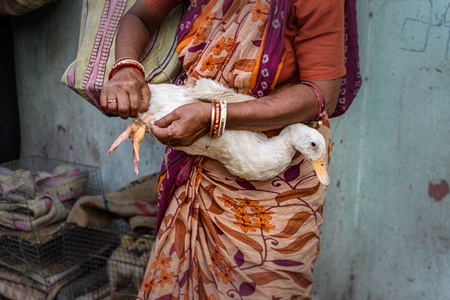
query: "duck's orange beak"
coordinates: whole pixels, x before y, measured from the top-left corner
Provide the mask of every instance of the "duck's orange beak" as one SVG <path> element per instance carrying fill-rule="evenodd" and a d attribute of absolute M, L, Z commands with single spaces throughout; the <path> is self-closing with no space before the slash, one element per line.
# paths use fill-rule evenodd
<path fill-rule="evenodd" d="M 330 180 L 329 175 L 327 169 L 327 165 L 325 159 L 326 158 L 321 157 L 315 161 L 313 161 L 311 162 L 317 176 L 320 182 L 326 186 L 327 186 L 330 184 Z"/>

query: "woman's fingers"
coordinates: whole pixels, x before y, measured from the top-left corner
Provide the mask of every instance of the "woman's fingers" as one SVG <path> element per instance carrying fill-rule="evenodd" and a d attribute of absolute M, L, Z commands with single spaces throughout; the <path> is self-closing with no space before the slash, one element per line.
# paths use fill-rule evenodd
<path fill-rule="evenodd" d="M 206 103 L 198 103 L 194 104 L 188 104 L 180 107 L 159 120 L 156 121 L 155 124 L 150 127 L 152 134 L 162 143 L 171 146 L 189 146 L 207 133 L 209 129 L 210 119 L 210 104 Z"/>
<path fill-rule="evenodd" d="M 150 92 L 147 84 L 141 73 L 136 73 L 135 69 L 131 68 L 129 69 L 119 70 L 109 82 L 105 83 L 102 92 L 100 100 L 102 108 L 107 112 L 120 117 L 123 119 L 136 118 L 139 112 L 144 112 L 148 109 Z"/>

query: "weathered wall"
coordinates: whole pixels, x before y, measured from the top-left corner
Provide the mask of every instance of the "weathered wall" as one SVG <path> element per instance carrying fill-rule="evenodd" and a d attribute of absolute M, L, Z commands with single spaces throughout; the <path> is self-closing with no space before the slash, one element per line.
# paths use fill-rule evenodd
<path fill-rule="evenodd" d="M 18 89 L 22 131 L 22 146 L 21 157 L 33 154 L 92 165 L 100 166 L 105 190 L 112 191 L 137 178 L 135 174 L 131 146 L 130 142 L 123 143 L 116 152 L 109 156 L 107 154 L 109 147 L 131 121 L 118 118 L 107 118 L 86 101 L 61 83 L 60 80 L 67 66 L 76 58 L 82 5 L 83 0 L 61 0 L 49 6 L 14 19 L 15 47 Z M 140 175 L 159 172 L 164 148 L 147 136 L 141 147 Z"/>
<path fill-rule="evenodd" d="M 450 0 L 358 0 L 358 13 L 362 75 L 364 79 L 363 88 L 348 113 L 340 118 L 332 121 L 334 145 L 331 172 L 332 181 L 326 202 L 321 255 L 315 269 L 317 282 L 314 294 L 316 300 L 411 299 L 450 299 L 450 197 L 447 192 L 450 179 L 450 129 L 445 123 L 450 111 L 449 55 L 450 23 Z M 110 191 L 135 178 L 130 145 L 122 145 L 113 156 L 105 156 L 110 144 L 129 122 L 104 117 L 85 101 L 60 83 L 60 78 L 66 67 L 76 56 L 79 23 L 82 1 L 61 0 L 53 5 L 14 20 L 17 74 L 22 130 L 22 156 L 35 154 L 100 166 L 106 191 Z M 157 172 L 162 158 L 163 147 L 148 138 L 142 146 L 141 174 Z"/>
<path fill-rule="evenodd" d="M 450 179 L 450 129 L 445 123 L 450 111 L 450 52 L 450 0 L 395 1 L 391 0 L 360 0 L 358 4 L 358 11 L 361 63 L 364 85 L 354 105 L 346 116 L 333 122 L 335 147 L 331 171 L 334 183 L 329 189 L 323 229 L 323 251 L 316 268 L 318 282 L 316 290 L 321 300 L 336 299 L 433 299 L 450 300 L 450 200 L 448 183 Z"/>

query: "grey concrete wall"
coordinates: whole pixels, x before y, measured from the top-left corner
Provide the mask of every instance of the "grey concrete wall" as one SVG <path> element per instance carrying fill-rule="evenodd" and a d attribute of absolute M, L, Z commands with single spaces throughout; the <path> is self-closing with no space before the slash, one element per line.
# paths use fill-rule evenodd
<path fill-rule="evenodd" d="M 358 14 L 362 75 L 365 81 L 361 92 L 348 114 L 333 122 L 335 146 L 331 169 L 333 183 L 328 192 L 323 231 L 323 252 L 316 266 L 317 285 L 316 290 L 320 300 L 337 299 L 371 300 L 386 299 L 433 299 L 450 300 L 450 201 L 448 183 L 450 179 L 450 130 L 446 123 L 450 110 L 450 52 L 450 0 L 411 0 L 405 1 L 383 0 L 358 0 Z"/>
<path fill-rule="evenodd" d="M 22 145 L 21 156 L 37 155 L 91 165 L 100 166 L 106 192 L 114 190 L 135 179 L 131 142 L 124 142 L 114 154 L 107 156 L 108 148 L 131 121 L 118 118 L 109 118 L 104 116 L 85 100 L 60 82 L 61 77 L 69 64 L 76 58 L 83 0 L 60 0 L 53 4 L 30 13 L 13 19 L 18 91 L 22 131 Z M 148 136 L 141 145 L 140 175 L 159 172 L 164 148 Z"/>
<path fill-rule="evenodd" d="M 450 127 L 446 124 L 450 111 L 449 53 L 450 25 L 450 0 L 362 0 L 358 2 L 358 10 L 361 62 L 364 85 L 354 104 L 346 115 L 332 121 L 334 145 L 330 174 L 332 179 L 325 205 L 321 255 L 315 267 L 316 285 L 313 299 L 322 300 L 434 299 L 450 300 L 450 199 L 448 188 L 450 177 Z M 100 166 L 106 191 L 111 191 L 134 179 L 130 143 L 121 146 L 113 156 L 106 156 L 110 144 L 129 122 L 102 116 L 88 103 L 60 83 L 60 78 L 66 67 L 76 57 L 81 0 L 60 0 L 55 4 L 14 20 L 17 74 L 22 130 L 22 156 L 37 154 L 72 161 Z M 141 174 L 157 172 L 162 160 L 163 147 L 148 137 L 142 146 Z"/>

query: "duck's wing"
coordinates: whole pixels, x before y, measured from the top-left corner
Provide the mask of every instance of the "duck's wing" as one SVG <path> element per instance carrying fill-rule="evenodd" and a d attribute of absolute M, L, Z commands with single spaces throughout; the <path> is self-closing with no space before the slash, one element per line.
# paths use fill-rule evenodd
<path fill-rule="evenodd" d="M 228 88 L 217 82 L 210 79 L 202 78 L 197 80 L 195 86 L 188 87 L 189 91 L 189 96 L 202 101 L 206 101 L 211 102 L 215 100 L 222 100 L 228 103 L 248 101 L 256 98 L 249 95 L 242 94 L 236 93 L 232 88 Z"/>

